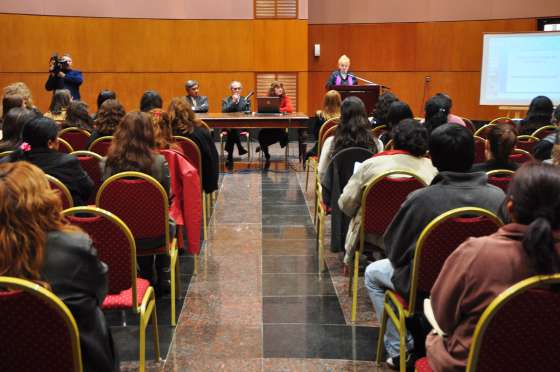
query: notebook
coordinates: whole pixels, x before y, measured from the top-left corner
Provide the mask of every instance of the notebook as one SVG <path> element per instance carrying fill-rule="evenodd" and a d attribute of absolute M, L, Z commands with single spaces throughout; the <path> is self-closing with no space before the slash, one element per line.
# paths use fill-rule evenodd
<path fill-rule="evenodd" d="M 258 113 L 260 113 L 275 114 L 280 113 L 280 97 L 257 97 L 257 103 Z"/>

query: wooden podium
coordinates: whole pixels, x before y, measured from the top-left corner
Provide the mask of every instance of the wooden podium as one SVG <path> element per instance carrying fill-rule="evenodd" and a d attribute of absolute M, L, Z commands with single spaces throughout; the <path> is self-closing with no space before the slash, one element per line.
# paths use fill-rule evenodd
<path fill-rule="evenodd" d="M 380 85 L 337 85 L 332 87 L 332 89 L 338 91 L 341 95 L 342 99 L 351 96 L 355 96 L 359 98 L 364 102 L 368 116 L 372 113 L 380 95 L 381 87 Z"/>

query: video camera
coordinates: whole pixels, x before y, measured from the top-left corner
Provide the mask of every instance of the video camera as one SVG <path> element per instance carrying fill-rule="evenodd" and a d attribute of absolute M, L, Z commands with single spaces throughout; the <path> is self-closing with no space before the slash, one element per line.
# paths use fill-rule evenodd
<path fill-rule="evenodd" d="M 52 72 L 56 75 L 61 71 L 67 70 L 69 66 L 68 61 L 63 58 L 64 57 L 59 57 L 57 53 L 55 53 L 51 56 L 50 61 L 51 64 L 52 62 L 53 66 Z"/>

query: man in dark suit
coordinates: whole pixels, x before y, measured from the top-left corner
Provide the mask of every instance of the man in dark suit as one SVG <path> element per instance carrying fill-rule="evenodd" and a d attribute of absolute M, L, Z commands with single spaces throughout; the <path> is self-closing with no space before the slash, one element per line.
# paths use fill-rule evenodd
<path fill-rule="evenodd" d="M 251 109 L 251 102 L 241 95 L 242 89 L 242 84 L 238 81 L 232 81 L 230 84 L 230 88 L 232 95 L 223 99 L 222 104 L 222 112 L 226 113 L 250 111 Z M 226 132 L 228 132 L 225 149 L 228 153 L 226 165 L 229 169 L 233 169 L 233 151 L 234 145 L 236 143 L 240 157 L 247 154 L 247 150 L 242 146 L 238 129 L 231 129 Z"/>
<path fill-rule="evenodd" d="M 196 113 L 204 113 L 208 112 L 208 96 L 199 96 L 199 85 L 198 81 L 194 80 L 188 80 L 185 84 L 186 91 L 187 93 L 186 97 L 187 101 L 191 104 L 192 110 Z"/>

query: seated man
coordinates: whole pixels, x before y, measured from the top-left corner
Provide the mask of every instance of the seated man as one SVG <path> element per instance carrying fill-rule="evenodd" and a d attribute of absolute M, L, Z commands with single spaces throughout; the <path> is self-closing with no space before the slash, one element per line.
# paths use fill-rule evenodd
<path fill-rule="evenodd" d="M 455 124 L 444 124 L 435 129 L 431 134 L 429 148 L 433 163 L 439 172 L 428 187 L 412 192 L 403 204 L 384 235 L 384 247 L 388 258 L 374 262 L 367 267 L 364 277 L 366 286 L 379 320 L 383 311 L 385 289 L 395 290 L 405 298 L 408 298 L 412 265 L 417 238 L 425 227 L 436 217 L 449 210 L 467 206 L 483 208 L 497 214 L 505 196 L 502 190 L 487 183 L 487 175 L 482 172 L 470 172 L 474 158 L 474 140 L 472 134 L 468 129 Z M 389 320 L 385 338 L 385 347 L 389 355 L 387 362 L 392 368 L 397 366 L 399 358 L 399 335 Z M 412 337 L 407 337 L 408 350 L 413 348 Z M 417 340 L 418 345 L 421 349 L 425 340 Z"/>
<path fill-rule="evenodd" d="M 232 95 L 223 99 L 222 104 L 222 112 L 226 113 L 250 111 L 251 109 L 251 102 L 241 95 L 242 89 L 243 89 L 242 84 L 238 81 L 232 81 L 230 84 L 230 88 Z M 237 145 L 239 155 L 242 156 L 247 154 L 247 150 L 242 146 L 238 129 L 230 129 L 228 131 L 225 149 L 228 154 L 226 165 L 228 169 L 233 169 L 233 155 L 234 145 Z"/>
<path fill-rule="evenodd" d="M 187 93 L 186 97 L 187 101 L 191 106 L 193 112 L 198 113 L 204 113 L 208 112 L 209 107 L 208 106 L 208 96 L 199 96 L 199 85 L 198 81 L 194 80 L 188 80 L 185 84 L 185 88 Z"/>
<path fill-rule="evenodd" d="M 361 212 L 360 207 L 363 191 L 367 183 L 375 177 L 385 172 L 398 169 L 408 171 L 418 175 L 426 184 L 430 183 L 437 173 L 437 169 L 432 165 L 432 161 L 425 156 L 428 149 L 428 133 L 426 128 L 417 121 L 412 119 L 406 119 L 399 122 L 392 130 L 392 137 L 394 141 L 394 150 L 383 151 L 365 161 L 350 179 L 338 201 L 339 208 L 348 216 L 352 217 L 345 243 L 346 254 L 344 260 L 345 264 L 352 265 L 355 250 L 357 246 L 361 221 Z M 366 240 L 372 244 L 383 247 L 382 237 L 367 235 Z"/>

